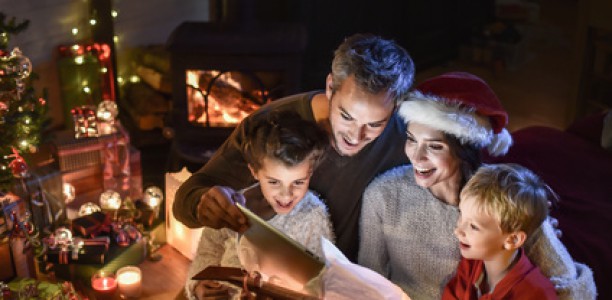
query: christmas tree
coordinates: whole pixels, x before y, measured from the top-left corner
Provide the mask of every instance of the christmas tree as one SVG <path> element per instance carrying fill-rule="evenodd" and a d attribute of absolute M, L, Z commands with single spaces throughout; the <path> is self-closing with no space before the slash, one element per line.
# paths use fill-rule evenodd
<path fill-rule="evenodd" d="M 20 156 L 22 154 L 36 152 L 41 140 L 43 130 L 48 124 L 46 99 L 36 96 L 32 83 L 36 76 L 31 73 L 32 67 L 30 60 L 22 54 L 18 47 L 9 49 L 10 37 L 23 31 L 30 25 L 28 20 L 18 22 L 13 18 L 8 19 L 4 14 L 0 13 L 0 190 L 9 189 L 14 177 L 23 175 L 27 170 Z"/>

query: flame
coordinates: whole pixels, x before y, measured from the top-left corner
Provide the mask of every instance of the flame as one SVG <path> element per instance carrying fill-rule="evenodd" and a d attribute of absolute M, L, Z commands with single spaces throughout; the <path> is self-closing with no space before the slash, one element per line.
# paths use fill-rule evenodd
<path fill-rule="evenodd" d="M 191 123 L 204 124 L 208 123 L 212 126 L 231 126 L 237 124 L 260 106 L 254 103 L 250 103 L 240 93 L 244 91 L 241 82 L 235 79 L 233 74 L 229 72 L 221 74 L 221 72 L 216 70 L 200 71 L 202 70 L 187 70 L 186 75 L 187 85 L 191 86 L 187 88 L 188 106 L 188 118 Z M 211 120 L 207 120 L 205 108 L 205 94 L 208 87 L 200 86 L 200 84 L 208 84 L 204 79 L 210 80 L 218 76 L 217 80 L 235 91 L 228 93 L 230 94 L 219 95 L 219 92 L 208 95 L 208 116 Z M 262 95 L 256 92 L 255 95 Z M 222 96 L 217 99 L 215 96 Z"/>

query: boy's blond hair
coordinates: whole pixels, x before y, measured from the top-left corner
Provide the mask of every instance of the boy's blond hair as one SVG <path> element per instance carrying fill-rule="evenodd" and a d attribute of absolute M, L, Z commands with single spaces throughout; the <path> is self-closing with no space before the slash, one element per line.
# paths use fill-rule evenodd
<path fill-rule="evenodd" d="M 556 200 L 557 196 L 538 176 L 528 169 L 516 164 L 497 164 L 493 165 L 482 165 L 461 190 L 460 199 L 470 198 L 474 200 L 477 207 L 485 213 L 496 219 L 503 233 L 523 231 L 529 236 L 538 228 L 548 215 L 548 201 Z"/>

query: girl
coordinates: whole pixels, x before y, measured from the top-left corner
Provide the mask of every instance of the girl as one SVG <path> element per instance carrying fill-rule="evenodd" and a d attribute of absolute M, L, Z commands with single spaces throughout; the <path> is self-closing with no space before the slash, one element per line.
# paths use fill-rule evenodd
<path fill-rule="evenodd" d="M 254 120 L 250 132 L 246 132 L 246 139 L 242 151 L 252 176 L 256 182 L 241 192 L 259 190 L 265 200 L 260 203 L 245 203 L 250 208 L 258 207 L 257 211 L 269 211 L 273 216 L 267 221 L 273 226 L 302 244 L 314 253 L 322 257 L 321 236 L 333 240 L 331 225 L 326 207 L 314 192 L 308 189 L 310 178 L 328 146 L 327 133 L 313 122 L 303 120 L 298 114 L 290 111 L 270 113 L 266 118 Z M 207 267 L 213 265 L 229 267 L 242 267 L 237 253 L 237 232 L 224 228 L 220 230 L 204 227 L 196 256 L 190 267 L 188 279 Z M 190 299 L 202 299 L 220 294 L 236 298 L 240 292 L 235 288 L 229 288 L 216 282 L 187 280 L 186 293 Z"/>

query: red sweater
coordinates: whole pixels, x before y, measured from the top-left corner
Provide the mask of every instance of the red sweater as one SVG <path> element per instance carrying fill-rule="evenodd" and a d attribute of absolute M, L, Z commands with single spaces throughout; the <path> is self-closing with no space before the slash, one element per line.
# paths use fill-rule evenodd
<path fill-rule="evenodd" d="M 458 266 L 456 275 L 449 282 L 446 286 L 442 296 L 442 300 L 451 299 L 471 300 L 473 299 L 490 300 L 497 299 L 532 299 L 536 300 L 549 299 L 558 299 L 553 286 L 549 279 L 543 275 L 537 267 L 533 265 L 524 253 L 522 247 L 519 252 L 520 257 L 519 261 L 515 264 L 498 284 L 491 293 L 484 294 L 478 299 L 478 291 L 475 284 L 484 272 L 484 263 L 480 260 L 471 260 L 462 258 Z"/>

